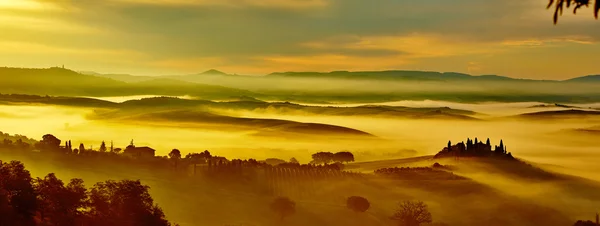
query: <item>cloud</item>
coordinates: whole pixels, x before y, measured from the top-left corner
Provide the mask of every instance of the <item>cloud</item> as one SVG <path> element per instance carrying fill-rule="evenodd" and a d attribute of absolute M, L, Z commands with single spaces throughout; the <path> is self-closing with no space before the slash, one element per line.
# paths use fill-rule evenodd
<path fill-rule="evenodd" d="M 52 4 L 46 4 L 48 3 L 42 1 L 28 0 L 0 0 L 0 10 L 51 10 L 55 10 L 59 8 L 53 6 L 56 6 Z"/>
<path fill-rule="evenodd" d="M 558 37 L 543 39 L 535 38 L 520 40 L 507 40 L 503 42 L 504 45 L 509 46 L 524 46 L 539 47 L 549 45 L 558 45 L 568 43 L 584 44 L 587 45 L 594 44 L 597 42 L 590 37 L 582 36 L 569 36 L 565 37 Z"/>
<path fill-rule="evenodd" d="M 97 58 L 112 58 L 116 60 L 124 58 L 133 59 L 133 58 L 142 59 L 145 55 L 139 52 L 123 49 L 94 49 L 90 48 L 86 49 L 70 48 L 66 47 L 52 46 L 35 43 L 4 41 L 0 41 L 0 48 L 3 54 L 34 54 L 32 55 L 41 54 L 45 55 L 58 54 L 63 54 L 73 56 Z"/>
<path fill-rule="evenodd" d="M 0 41 L 31 43 L 63 49 L 130 51 L 145 56 L 131 58 L 139 62 L 131 63 L 125 71 L 152 71 L 158 74 L 174 70 L 191 73 L 215 67 L 242 70 L 233 72 L 268 73 L 275 70 L 298 70 L 409 69 L 417 67 L 424 70 L 450 70 L 469 71 L 468 62 L 479 62 L 485 66 L 480 73 L 493 73 L 508 61 L 515 66 L 510 70 L 499 70 L 506 75 L 543 74 L 566 77 L 592 69 L 580 70 L 570 65 L 550 65 L 546 68 L 529 68 L 523 63 L 529 59 L 518 58 L 538 54 L 548 57 L 557 57 L 568 48 L 580 45 L 599 46 L 600 33 L 595 20 L 579 21 L 570 16 L 555 27 L 552 23 L 552 12 L 545 9 L 546 0 L 511 0 L 499 1 L 457 0 L 453 1 L 439 0 L 422 1 L 414 0 L 142 0 L 0 0 L 0 27 L 3 33 L 0 37 Z M 55 50 L 52 59 L 69 59 L 73 52 Z M 91 66 L 97 61 L 88 54 L 77 60 Z M 558 68 L 575 68 L 567 75 L 557 75 Z M 581 49 L 582 57 L 590 53 Z"/>
<path fill-rule="evenodd" d="M 328 2 L 325 0 L 106 0 L 113 3 L 138 4 L 160 5 L 165 6 L 216 6 L 237 7 L 252 6 L 272 8 L 309 8 L 326 6 Z"/>
<path fill-rule="evenodd" d="M 102 31 L 92 28 L 81 25 L 67 21 L 50 18 L 40 18 L 7 14 L 2 14 L 4 15 L 0 15 L 0 28 L 7 32 L 8 29 L 17 30 L 31 30 L 39 32 L 49 32 L 53 33 L 55 32 L 66 33 L 64 32 L 73 33 L 85 33 L 89 34 L 98 33 Z"/>
<path fill-rule="evenodd" d="M 194 58 L 172 59 L 163 59 L 155 61 L 150 62 L 148 66 L 152 66 L 157 67 L 164 68 L 181 71 L 201 71 L 207 68 L 219 68 L 227 65 L 223 58 L 215 57 L 206 57 L 204 58 Z"/>

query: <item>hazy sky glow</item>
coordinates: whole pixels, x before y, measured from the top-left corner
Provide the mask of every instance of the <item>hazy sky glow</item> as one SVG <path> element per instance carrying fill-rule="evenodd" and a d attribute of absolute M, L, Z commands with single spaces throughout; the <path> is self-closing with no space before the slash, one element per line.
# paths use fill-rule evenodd
<path fill-rule="evenodd" d="M 496 74 L 522 78 L 561 79 L 600 73 L 597 63 L 600 59 L 600 21 L 593 20 L 591 9 L 584 9 L 576 16 L 567 11 L 556 27 L 552 23 L 552 11 L 544 9 L 548 0 L 453 0 L 372 0 L 95 0 L 0 0 L 0 64 L 7 66 L 32 67 L 46 67 L 64 64 L 71 69 L 111 73 L 156 74 L 193 73 L 215 68 L 231 73 L 248 74 L 262 74 L 279 71 L 386 70 L 391 69 L 453 71 L 475 74 Z"/>

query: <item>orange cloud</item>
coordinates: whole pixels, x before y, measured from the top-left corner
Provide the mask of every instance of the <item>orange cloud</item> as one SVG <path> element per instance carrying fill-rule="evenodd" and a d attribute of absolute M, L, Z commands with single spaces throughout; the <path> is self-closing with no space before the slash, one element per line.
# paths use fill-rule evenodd
<path fill-rule="evenodd" d="M 58 9 L 55 5 L 44 2 L 33 0 L 0 0 L 0 10 L 5 9 L 27 10 L 43 10 Z"/>
<path fill-rule="evenodd" d="M 149 65 L 155 67 L 164 68 L 172 70 L 183 71 L 200 71 L 215 68 L 220 68 L 225 65 L 225 59 L 218 57 L 197 57 L 195 58 L 166 59 L 155 61 L 150 62 Z"/>
<path fill-rule="evenodd" d="M 398 36 L 375 36 L 348 38 L 342 39 L 338 38 L 331 40 L 312 42 L 301 44 L 306 47 L 318 49 L 337 48 L 343 48 L 357 50 L 389 50 L 396 51 L 400 53 L 405 53 L 406 57 L 414 59 L 419 58 L 443 57 L 498 52 L 502 50 L 498 45 L 489 45 L 488 43 L 472 42 L 455 38 L 434 34 L 420 34 L 414 33 L 414 34 Z M 353 40 L 346 42 L 339 42 L 335 40 Z"/>
<path fill-rule="evenodd" d="M 0 40 L 0 48 L 3 54 L 14 54 L 51 55 L 56 54 L 60 55 L 79 56 L 81 57 L 101 59 L 110 58 L 117 60 L 128 59 L 140 59 L 146 57 L 146 55 L 136 51 L 117 49 L 93 49 L 95 48 L 79 49 L 53 46 L 36 43 L 21 42 L 3 41 Z"/>
<path fill-rule="evenodd" d="M 109 0 L 112 2 L 117 3 L 140 4 L 168 5 L 174 6 L 189 5 L 191 6 L 196 5 L 212 5 L 233 7 L 250 6 L 281 8 L 305 8 L 320 7 L 325 6 L 329 3 L 325 0 Z"/>
<path fill-rule="evenodd" d="M 543 39 L 535 38 L 520 40 L 508 40 L 503 42 L 502 44 L 508 46 L 528 46 L 532 47 L 550 45 L 557 45 L 570 43 L 583 44 L 594 44 L 595 42 L 590 37 L 584 36 L 565 36 L 563 37 L 558 37 Z"/>

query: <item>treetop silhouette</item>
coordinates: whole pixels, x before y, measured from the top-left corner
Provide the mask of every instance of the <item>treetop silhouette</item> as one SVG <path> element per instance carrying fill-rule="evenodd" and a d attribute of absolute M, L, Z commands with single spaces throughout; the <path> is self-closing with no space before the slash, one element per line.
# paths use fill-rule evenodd
<path fill-rule="evenodd" d="M 578 9 L 579 9 L 584 6 L 588 8 L 592 0 L 550 0 L 547 9 L 549 9 L 554 6 L 555 10 L 553 20 L 556 25 L 558 21 L 558 17 L 562 15 L 564 8 L 569 8 L 573 5 L 573 13 L 576 14 Z M 600 0 L 595 0 L 594 7 L 594 16 L 597 20 L 598 19 L 598 15 L 600 11 Z"/>

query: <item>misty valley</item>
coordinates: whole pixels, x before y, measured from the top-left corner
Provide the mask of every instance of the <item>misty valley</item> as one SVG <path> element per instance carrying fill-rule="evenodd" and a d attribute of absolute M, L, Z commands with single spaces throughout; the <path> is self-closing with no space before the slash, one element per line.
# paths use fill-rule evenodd
<path fill-rule="evenodd" d="M 473 76 L 464 74 L 405 71 L 306 73 L 277 73 L 260 77 L 227 74 L 214 70 L 195 75 L 161 76 L 110 75 L 57 68 L 41 69 L 0 68 L 0 172 L 0 225 L 253 225 L 409 225 L 557 225 L 592 222 L 600 205 L 600 118 L 599 81 L 586 76 L 572 81 L 519 80 L 498 76 Z"/>

